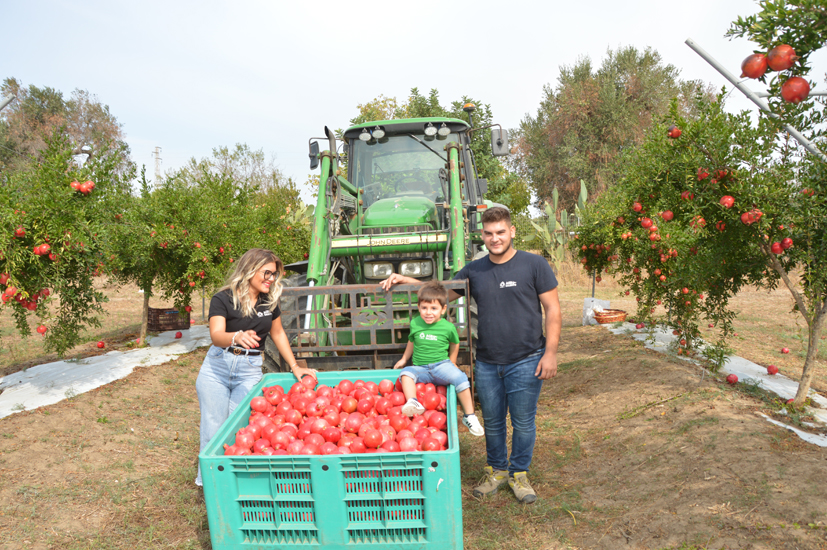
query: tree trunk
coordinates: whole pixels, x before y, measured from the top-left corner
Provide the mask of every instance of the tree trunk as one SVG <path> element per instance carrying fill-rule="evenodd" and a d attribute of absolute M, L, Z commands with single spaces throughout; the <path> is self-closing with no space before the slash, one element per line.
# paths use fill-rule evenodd
<path fill-rule="evenodd" d="M 818 352 L 820 337 L 827 313 L 827 308 L 824 307 L 818 308 L 817 305 L 813 308 L 819 310 L 813 321 L 808 327 L 808 345 L 806 357 L 802 374 L 798 390 L 795 397 L 794 403 L 797 407 L 803 405 L 808 395 L 812 379 L 816 369 L 816 360 Z"/>
<path fill-rule="evenodd" d="M 148 319 L 149 301 L 151 293 L 151 289 L 143 289 L 144 294 L 142 314 L 142 319 L 140 332 L 139 339 L 139 345 L 141 346 L 145 345 L 146 341 L 146 337 L 148 325 Z"/>

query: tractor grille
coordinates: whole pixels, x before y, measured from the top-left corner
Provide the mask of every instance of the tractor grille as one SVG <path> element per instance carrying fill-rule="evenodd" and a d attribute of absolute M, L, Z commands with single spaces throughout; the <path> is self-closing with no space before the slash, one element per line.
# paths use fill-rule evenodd
<path fill-rule="evenodd" d="M 367 235 L 370 234 L 406 233 L 412 233 L 433 232 L 434 230 L 432 226 L 428 224 L 422 224 L 424 225 L 419 225 L 400 227 L 397 226 L 393 227 L 371 227 L 363 228 L 362 232 Z"/>

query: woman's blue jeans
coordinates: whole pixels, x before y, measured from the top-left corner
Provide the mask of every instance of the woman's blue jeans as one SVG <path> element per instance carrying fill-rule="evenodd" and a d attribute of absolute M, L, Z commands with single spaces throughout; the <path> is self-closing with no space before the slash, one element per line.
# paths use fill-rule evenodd
<path fill-rule="evenodd" d="M 202 451 L 241 401 L 247 396 L 250 391 L 262 378 L 262 354 L 236 355 L 214 345 L 209 348 L 196 381 L 196 387 L 201 414 L 200 431 L 200 451 Z M 195 484 L 201 485 L 200 463 Z"/>
<path fill-rule="evenodd" d="M 475 366 L 475 377 L 476 391 L 481 407 L 484 423 L 488 466 L 496 470 L 507 471 L 511 473 L 528 471 L 531 463 L 536 437 L 536 425 L 535 421 L 537 405 L 543 382 L 535 376 L 537 366 L 544 353 L 544 348 L 516 363 L 503 365 L 491 364 L 477 360 Z M 508 455 L 506 416 L 510 412 L 513 433 L 510 458 Z"/>

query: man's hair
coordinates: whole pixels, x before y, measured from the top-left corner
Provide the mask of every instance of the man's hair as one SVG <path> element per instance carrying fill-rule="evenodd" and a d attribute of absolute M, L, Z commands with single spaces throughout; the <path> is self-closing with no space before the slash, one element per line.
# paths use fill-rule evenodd
<path fill-rule="evenodd" d="M 417 294 L 418 300 L 420 302 L 439 302 L 442 307 L 446 306 L 448 301 L 448 290 L 440 281 L 432 280 L 422 285 Z"/>
<path fill-rule="evenodd" d="M 504 221 L 511 227 L 512 222 L 509 210 L 504 207 L 497 206 L 487 209 L 482 216 L 482 224 Z"/>

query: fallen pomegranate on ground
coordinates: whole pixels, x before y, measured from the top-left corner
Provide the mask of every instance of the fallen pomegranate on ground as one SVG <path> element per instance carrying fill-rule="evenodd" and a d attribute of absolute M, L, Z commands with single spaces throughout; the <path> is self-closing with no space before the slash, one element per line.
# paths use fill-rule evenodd
<path fill-rule="evenodd" d="M 774 365 L 770 365 L 768 366 L 767 367 L 767 371 L 769 375 L 774 375 L 778 373 L 779 371 L 778 367 Z"/>
<path fill-rule="evenodd" d="M 183 335 L 181 331 L 179 331 L 175 333 L 174 337 L 175 339 L 179 339 L 182 338 Z"/>
<path fill-rule="evenodd" d="M 728 382 L 731 386 L 737 383 L 738 379 L 737 375 L 733 374 L 731 374 L 726 377 L 727 384 Z"/>
<path fill-rule="evenodd" d="M 789 348 L 784 347 L 784 348 L 781 349 L 781 353 L 784 354 L 789 354 L 790 351 Z"/>

